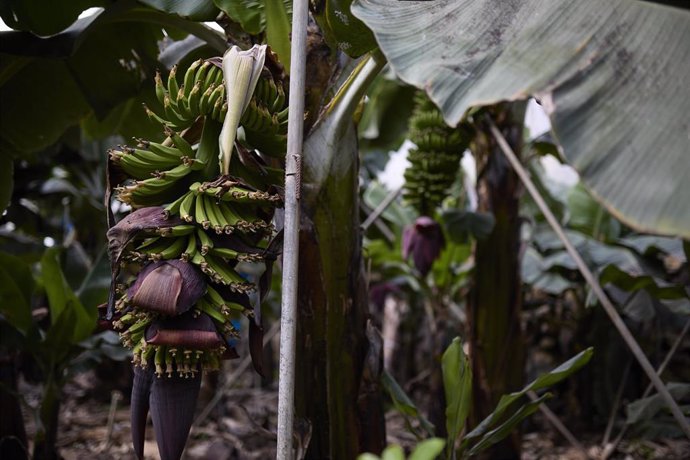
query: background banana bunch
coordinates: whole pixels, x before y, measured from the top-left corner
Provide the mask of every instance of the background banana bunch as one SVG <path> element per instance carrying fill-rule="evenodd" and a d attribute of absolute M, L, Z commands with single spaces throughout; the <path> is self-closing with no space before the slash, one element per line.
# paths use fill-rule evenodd
<path fill-rule="evenodd" d="M 405 172 L 404 198 L 423 216 L 433 215 L 434 210 L 446 197 L 449 188 L 456 179 L 462 156 L 472 138 L 470 128 L 462 123 L 456 128 L 451 128 L 446 124 L 440 111 L 423 93 L 419 92 L 415 97 L 415 107 L 409 123 L 408 137 L 417 146 L 409 151 L 408 159 L 411 164 Z"/>
<path fill-rule="evenodd" d="M 249 294 L 257 289 L 256 284 L 242 276 L 236 265 L 246 262 L 265 262 L 270 277 L 270 265 L 275 259 L 272 218 L 275 207 L 281 205 L 282 161 L 285 151 L 287 120 L 287 105 L 282 68 L 270 53 L 249 105 L 241 118 L 237 146 L 240 154 L 233 157 L 230 175 L 218 176 L 219 136 L 228 105 L 220 59 L 199 60 L 190 65 L 180 82 L 177 78 L 177 67 L 172 68 L 165 83 L 158 73 L 155 78 L 156 95 L 162 106 L 160 114 L 144 106 L 149 117 L 159 123 L 167 138 L 161 143 L 136 138 L 134 146 L 120 146 L 109 151 L 109 179 L 118 199 L 134 208 L 134 212 L 110 229 L 111 256 L 116 297 L 111 301 L 116 320 L 113 324 L 121 333 L 123 344 L 133 349 L 134 365 L 154 370 L 158 377 L 195 377 L 201 369 L 218 369 L 220 360 L 236 355 L 229 344 L 240 336 L 232 322 L 242 314 L 250 319 L 250 334 L 261 334 L 261 328 L 251 304 Z M 115 280 L 122 266 L 137 274 L 117 285 Z M 261 369 L 257 359 L 261 352 L 251 349 L 256 368 Z"/>

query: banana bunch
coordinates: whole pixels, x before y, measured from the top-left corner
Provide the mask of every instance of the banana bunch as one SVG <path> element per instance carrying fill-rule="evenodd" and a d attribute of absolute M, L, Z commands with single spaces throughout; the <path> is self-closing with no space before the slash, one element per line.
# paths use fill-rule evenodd
<path fill-rule="evenodd" d="M 164 209 L 171 215 L 178 215 L 186 222 L 195 222 L 202 226 L 204 230 L 212 230 L 219 234 L 231 234 L 237 231 L 254 233 L 259 232 L 271 233 L 273 229 L 272 224 L 254 213 L 251 205 L 272 205 L 279 203 L 281 199 L 279 195 L 252 189 L 238 182 L 224 179 L 220 185 L 196 182 L 191 185 L 188 192 L 169 205 Z"/>
<path fill-rule="evenodd" d="M 417 210 L 422 215 L 431 215 L 434 209 L 447 195 L 448 189 L 456 179 L 459 170 L 461 158 L 471 139 L 471 134 L 468 128 L 462 125 L 457 128 L 451 128 L 446 124 L 440 111 L 423 93 L 417 93 L 415 107 L 409 123 L 409 138 L 417 146 L 409 151 L 408 159 L 411 163 L 405 172 L 405 185 L 404 196 Z"/>
<path fill-rule="evenodd" d="M 177 78 L 177 65 L 172 68 L 165 83 L 158 72 L 155 78 L 155 90 L 157 98 L 163 108 L 163 112 L 159 115 L 145 105 L 146 112 L 152 120 L 176 130 L 183 130 L 190 127 L 199 117 L 206 117 L 221 123 L 224 119 L 227 112 L 226 90 L 221 69 L 218 60 L 198 60 L 191 64 L 185 73 L 181 85 Z M 265 70 L 251 100 L 240 121 L 249 144 L 270 156 L 284 155 L 286 143 L 287 121 L 287 98 L 282 81 L 273 77 L 271 73 Z"/>
<path fill-rule="evenodd" d="M 178 194 L 188 184 L 186 180 L 188 175 L 203 168 L 204 162 L 196 157 L 196 153 L 191 144 L 175 131 L 165 126 L 165 134 L 169 137 L 162 143 L 158 143 L 137 139 L 136 147 L 120 146 L 116 149 L 108 150 L 109 160 L 118 168 L 134 180 L 127 184 L 116 188 L 119 200 L 135 207 L 160 205 Z"/>
<path fill-rule="evenodd" d="M 177 66 L 173 66 L 169 74 L 165 86 L 159 72 L 155 77 L 155 89 L 156 95 L 164 110 L 164 116 L 160 116 L 147 109 L 147 114 L 154 119 L 176 129 L 182 129 L 190 126 L 198 116 L 207 116 L 218 121 L 222 121 L 227 110 L 222 71 L 219 67 L 210 61 L 198 60 L 191 64 L 184 76 L 182 86 L 177 79 Z"/>
<path fill-rule="evenodd" d="M 165 213 L 166 226 L 137 222 L 137 226 L 146 229 L 128 239 L 118 262 L 133 274 L 115 289 L 118 299 L 113 305 L 119 319 L 113 324 L 120 332 L 123 344 L 133 350 L 133 363 L 143 368 L 154 366 L 156 375 L 192 377 L 202 369 L 218 369 L 220 361 L 235 353 L 230 344 L 240 336 L 232 321 L 242 316 L 255 320 L 248 296 L 257 286 L 242 275 L 238 263 L 271 263 L 276 257 L 266 249 L 274 232 L 272 220 L 275 209 L 283 200 L 276 192 L 282 164 L 277 158 L 265 160 L 263 155 L 284 155 L 287 108 L 287 100 L 282 81 L 265 67 L 248 107 L 241 120 L 245 135 L 240 141 L 252 161 L 236 156 L 231 169 L 238 176 L 218 175 L 219 138 L 228 105 L 222 71 L 214 59 L 194 62 L 186 71 L 182 83 L 177 80 L 178 67 L 173 67 L 165 83 L 159 73 L 155 78 L 155 91 L 164 111 L 157 113 L 145 106 L 146 113 L 160 125 L 166 137 L 161 143 L 136 138 L 134 146 L 119 146 L 108 151 L 109 167 L 127 178 L 114 188 L 118 199 L 134 208 L 160 207 Z M 193 279 L 192 288 L 183 284 Z"/>
<path fill-rule="evenodd" d="M 120 334 L 123 345 L 132 349 L 134 364 L 143 368 L 153 364 L 158 378 L 166 375 L 171 378 L 175 371 L 180 377 L 192 377 L 201 370 L 218 370 L 222 359 L 228 354 L 228 350 L 217 340 L 208 341 L 213 347 L 201 349 L 185 346 L 158 344 L 146 337 L 151 336 L 150 330 L 157 318 L 154 314 L 131 308 L 129 300 L 124 298 L 117 304 L 120 310 L 130 310 L 116 322 L 115 327 L 124 331 Z M 208 285 L 206 294 L 197 302 L 194 309 L 191 313 L 194 318 L 200 318 L 202 313 L 214 323 L 206 332 L 213 338 L 219 332 L 225 341 L 240 339 L 239 333 L 231 321 L 237 314 L 254 315 L 240 304 L 224 300 L 218 291 Z"/>

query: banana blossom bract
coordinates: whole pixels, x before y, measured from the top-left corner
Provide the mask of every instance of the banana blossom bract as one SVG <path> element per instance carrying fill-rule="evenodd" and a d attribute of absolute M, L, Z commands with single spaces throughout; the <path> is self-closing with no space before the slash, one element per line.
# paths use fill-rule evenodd
<path fill-rule="evenodd" d="M 402 252 L 403 258 L 407 260 L 411 255 L 414 265 L 422 276 L 426 276 L 431 269 L 434 262 L 440 255 L 445 246 L 445 239 L 440 225 L 430 217 L 426 216 L 422 216 L 416 219 L 415 224 L 404 229 L 402 240 Z"/>
<path fill-rule="evenodd" d="M 254 45 L 250 50 L 243 51 L 235 45 L 224 54 L 222 64 L 223 73 L 226 89 L 228 108 L 219 139 L 221 168 L 224 175 L 229 174 L 229 167 L 237 131 L 241 117 L 249 104 L 264 65 L 267 45 Z"/>

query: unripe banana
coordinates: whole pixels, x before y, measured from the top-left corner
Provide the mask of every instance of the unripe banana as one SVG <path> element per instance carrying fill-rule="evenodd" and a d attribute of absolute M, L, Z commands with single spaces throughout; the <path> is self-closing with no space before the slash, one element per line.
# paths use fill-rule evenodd
<path fill-rule="evenodd" d="M 219 74 L 223 73 L 217 66 L 211 65 L 208 70 L 205 77 L 202 88 L 205 90 L 211 86 L 216 84 L 216 80 Z"/>
<path fill-rule="evenodd" d="M 193 312 L 209 314 L 216 325 L 217 332 L 227 339 L 239 336 L 229 319 L 239 312 L 251 318 L 253 312 L 238 303 L 225 301 L 220 293 L 226 290 L 244 294 L 256 288 L 233 268 L 237 262 L 263 262 L 264 234 L 246 235 L 250 232 L 272 231 L 271 211 L 280 201 L 280 196 L 263 191 L 281 175 L 277 168 L 266 166 L 260 171 L 250 164 L 235 160 L 230 164 L 234 175 L 218 177 L 218 140 L 228 105 L 222 70 L 209 61 L 198 60 L 188 67 L 181 85 L 177 81 L 178 66 L 172 68 L 164 84 L 159 73 L 155 77 L 156 98 L 162 103 L 163 112 L 156 113 L 145 106 L 146 114 L 161 126 L 168 138 L 160 144 L 136 138 L 136 148 L 125 147 L 108 152 L 111 160 L 134 181 L 115 188 L 117 196 L 134 207 L 162 206 L 167 216 L 179 216 L 184 224 L 149 231 L 141 236 L 125 251 L 123 260 L 144 266 L 151 260 L 181 259 L 202 272 L 217 289 L 210 286 L 194 307 Z M 117 290 L 119 297 L 114 308 L 124 313 L 118 323 L 124 344 L 132 348 L 135 363 L 141 366 L 154 365 L 156 375 L 178 373 L 184 376 L 194 375 L 199 368 L 216 369 L 225 347 L 202 351 L 163 345 L 147 345 L 144 334 L 152 318 L 127 299 L 127 284 L 122 284 Z M 285 92 L 282 82 L 275 81 L 265 69 L 242 122 L 248 135 L 242 142 L 264 154 L 273 155 L 284 154 Z M 211 237 L 210 230 L 219 233 L 243 232 L 241 239 L 252 248 L 238 250 L 225 247 L 228 237 Z"/>
<path fill-rule="evenodd" d="M 201 244 L 200 249 L 201 254 L 205 256 L 214 245 L 213 241 L 210 237 L 205 231 L 201 229 L 197 229 L 198 242 Z"/>
<path fill-rule="evenodd" d="M 200 114 L 203 115 L 207 115 L 209 111 L 212 107 L 211 100 L 211 96 L 213 92 L 217 87 L 213 84 L 205 90 L 200 100 L 199 106 Z"/>
<path fill-rule="evenodd" d="M 188 238 L 187 245 L 184 251 L 180 256 L 183 261 L 189 262 L 193 259 L 197 252 L 197 241 L 196 237 L 194 233 L 189 233 Z"/>
<path fill-rule="evenodd" d="M 186 222 L 193 222 L 193 214 L 192 207 L 194 206 L 196 198 L 196 194 L 192 192 L 187 192 L 179 207 L 179 212 L 180 218 Z"/>
<path fill-rule="evenodd" d="M 172 100 L 168 94 L 164 98 L 164 108 L 165 114 L 167 119 L 171 121 L 174 126 L 184 126 L 187 124 L 187 120 L 177 111 L 177 106 Z"/>
<path fill-rule="evenodd" d="M 155 90 L 156 96 L 160 103 L 163 105 L 166 94 L 166 90 L 164 86 L 163 85 L 162 79 L 160 74 L 157 70 L 154 78 L 155 82 Z"/>
<path fill-rule="evenodd" d="M 188 235 L 193 232 L 197 228 L 193 225 L 184 224 L 171 227 L 164 227 L 156 230 L 156 233 L 164 237 L 179 237 Z"/>
<path fill-rule="evenodd" d="M 188 98 L 194 84 L 197 71 L 204 61 L 201 58 L 190 65 L 185 74 L 183 86 L 185 90 L 184 97 Z"/>
<path fill-rule="evenodd" d="M 186 156 L 190 158 L 195 158 L 195 153 L 190 143 L 187 141 L 178 133 L 176 131 L 166 127 L 165 133 L 172 141 L 175 147 L 179 150 Z"/>
<path fill-rule="evenodd" d="M 207 197 L 205 199 L 206 208 L 205 206 L 206 213 L 210 220 L 211 226 L 216 233 L 217 234 L 222 234 L 225 229 L 225 223 L 222 214 L 219 209 L 215 199 Z"/>
<path fill-rule="evenodd" d="M 207 215 L 205 210 L 204 195 L 200 195 L 196 197 L 194 212 L 194 220 L 204 228 L 204 231 L 210 227 L 210 221 Z"/>
<path fill-rule="evenodd" d="M 213 319 L 219 323 L 223 325 L 226 321 L 225 316 L 218 309 L 214 307 L 214 305 L 208 302 L 203 298 L 196 304 L 196 308 L 200 311 L 208 315 Z"/>
<path fill-rule="evenodd" d="M 457 128 L 452 128 L 446 125 L 440 112 L 430 100 L 420 93 L 416 98 L 414 111 L 410 119 L 408 137 L 415 143 L 416 148 L 411 149 L 408 155 L 409 166 L 404 174 L 406 182 L 403 197 L 422 215 L 431 215 L 436 207 L 445 199 L 449 188 L 457 178 L 460 166 L 460 161 L 464 151 L 471 139 L 472 134 L 468 127 L 462 124 Z"/>
<path fill-rule="evenodd" d="M 170 96 L 174 104 L 178 104 L 178 96 L 179 88 L 178 83 L 176 77 L 177 69 L 177 65 L 174 65 L 168 75 L 167 85 L 167 89 Z"/>
<path fill-rule="evenodd" d="M 202 81 L 197 81 L 194 85 L 188 99 L 188 107 L 191 114 L 195 117 L 200 114 L 200 101 L 202 93 Z"/>
<path fill-rule="evenodd" d="M 162 346 L 153 346 L 155 349 L 155 355 L 154 359 L 155 367 L 155 373 L 158 377 L 162 377 L 164 372 L 165 361 L 166 351 L 167 353 L 166 347 Z"/>

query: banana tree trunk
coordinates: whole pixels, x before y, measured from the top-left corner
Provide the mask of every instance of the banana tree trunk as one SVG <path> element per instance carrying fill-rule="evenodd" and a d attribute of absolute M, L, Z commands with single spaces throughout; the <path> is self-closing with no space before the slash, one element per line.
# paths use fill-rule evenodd
<path fill-rule="evenodd" d="M 377 385 L 378 379 L 363 379 L 363 375 L 378 374 L 364 369 L 369 345 L 366 334 L 367 326 L 368 304 L 363 274 L 357 200 L 357 171 L 355 167 L 343 177 L 330 179 L 323 188 L 309 223 L 304 225 L 300 242 L 299 307 L 296 386 L 295 392 L 297 417 L 311 422 L 312 435 L 306 459 L 353 459 L 362 451 L 380 451 L 385 440 L 381 399 L 375 399 L 376 392 L 360 391 Z"/>
<path fill-rule="evenodd" d="M 495 225 L 490 235 L 476 244 L 474 284 L 468 299 L 469 346 L 474 378 L 472 422 L 474 426 L 492 412 L 502 394 L 519 389 L 523 385 L 524 349 L 520 321 L 522 301 L 519 267 L 519 195 L 520 187 L 519 180 L 499 150 L 488 130 L 479 136 L 475 146 L 475 155 L 478 160 L 479 179 L 478 183 L 479 211 L 494 213 Z M 501 105 L 494 108 L 492 115 L 500 129 L 516 152 L 521 150 L 524 113 L 524 102 L 511 105 Z M 520 459 L 520 431 L 515 431 L 510 437 L 495 446 L 486 454 L 486 458 L 499 459 Z"/>

